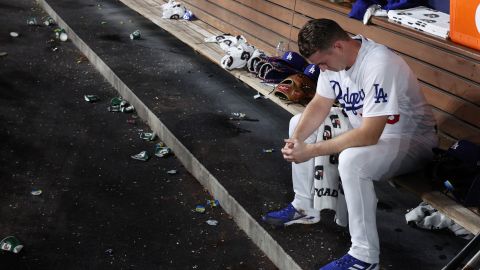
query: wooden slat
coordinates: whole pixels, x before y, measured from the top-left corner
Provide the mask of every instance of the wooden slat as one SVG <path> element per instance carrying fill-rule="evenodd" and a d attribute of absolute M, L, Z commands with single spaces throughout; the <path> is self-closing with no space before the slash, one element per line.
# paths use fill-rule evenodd
<path fill-rule="evenodd" d="M 454 201 L 438 191 L 430 191 L 432 192 L 427 192 L 421 195 L 422 199 L 436 209 L 444 213 L 458 224 L 474 234 L 478 234 L 480 231 L 480 216 L 471 210 Z"/>
<path fill-rule="evenodd" d="M 271 2 L 289 9 L 293 10 L 295 5 L 295 1 L 289 0 L 268 0 L 268 2 Z"/>
<path fill-rule="evenodd" d="M 480 129 L 480 107 L 462 99 L 450 94 L 425 84 L 421 83 L 421 89 L 425 96 L 428 103 L 435 107 L 456 117 Z"/>
<path fill-rule="evenodd" d="M 435 67 L 404 54 L 399 53 L 414 72 L 417 77 L 422 81 L 444 90 L 450 93 L 475 104 L 480 105 L 480 84 L 470 81 L 444 70 Z"/>
<path fill-rule="evenodd" d="M 267 1 L 249 0 L 235 0 L 242 4 L 258 11 L 273 18 L 280 20 L 290 25 L 292 24 L 293 18 L 293 9 L 289 9 Z"/>
<path fill-rule="evenodd" d="M 160 18 L 162 13 L 158 1 L 152 0 L 123 0 L 122 2 L 159 26 L 163 29 L 171 33 L 180 40 L 190 45 L 195 50 L 200 52 L 212 61 L 219 63 L 218 62 L 224 54 L 218 47 L 218 45 L 211 43 L 205 43 L 203 39 L 211 33 L 208 31 L 201 32 L 196 29 L 195 30 L 196 24 L 185 21 L 164 19 Z"/>
<path fill-rule="evenodd" d="M 245 33 L 240 29 L 233 25 L 222 21 L 210 14 L 195 6 L 196 5 L 189 4 L 190 0 L 183 1 L 187 7 L 193 11 L 196 16 L 206 23 L 212 27 L 217 29 L 224 33 L 229 33 L 235 35 L 242 34 L 247 40 L 251 44 L 272 55 L 275 53 L 275 46 L 270 45 L 259 39 L 255 36 Z"/>
<path fill-rule="evenodd" d="M 248 29 L 247 32 L 251 33 L 259 28 L 264 28 L 283 36 L 286 39 L 288 39 L 290 34 L 290 25 L 274 18 L 270 16 L 264 14 L 240 3 L 235 1 L 215 0 L 210 0 L 208 1 L 235 14 L 249 20 L 256 25 L 255 29 Z M 291 14 L 289 19 L 292 19 Z"/>
<path fill-rule="evenodd" d="M 480 82 L 480 62 L 466 58 L 460 55 L 451 53 L 443 49 L 405 35 L 399 34 L 387 29 L 373 26 L 366 26 L 360 21 L 348 18 L 343 14 L 306 0 L 297 0 L 296 7 L 296 11 L 301 14 L 294 14 L 293 26 L 300 28 L 308 21 L 309 17 L 321 18 L 328 18 L 336 21 L 347 31 L 352 33 L 361 34 L 393 49 L 441 68 L 476 82 Z M 295 29 L 292 29 L 292 33 L 291 37 L 293 41 L 296 41 Z"/>
<path fill-rule="evenodd" d="M 475 60 L 480 61 L 480 52 L 477 50 L 463 46 L 463 45 L 447 40 L 435 37 L 436 36 L 427 35 L 423 33 L 391 22 L 387 19 L 382 17 L 372 17 L 371 21 L 373 24 L 383 28 L 392 30 L 396 32 L 410 36 L 414 38 L 441 48 L 443 48 L 452 52 L 460 54 L 464 56 Z"/>
<path fill-rule="evenodd" d="M 289 50 L 297 52 L 299 52 L 298 46 L 296 42 L 289 41 L 288 44 L 288 46 Z"/>
<path fill-rule="evenodd" d="M 476 143 L 480 144 L 480 134 L 479 129 L 465 123 L 461 119 L 456 118 L 451 115 L 433 107 L 433 114 L 435 118 L 439 131 L 453 138 L 458 139 L 468 139 Z"/>
<path fill-rule="evenodd" d="M 330 2 L 329 0 L 311 0 L 312 3 L 317 4 L 336 11 L 345 15 L 346 17 L 349 12 L 350 12 L 351 8 L 349 5 L 342 4 Z"/>
<path fill-rule="evenodd" d="M 249 42 L 255 45 L 267 48 L 269 47 L 274 48 L 280 40 L 285 40 L 285 38 L 268 29 L 260 27 L 256 24 L 246 19 L 220 7 L 212 3 L 202 0 L 187 0 L 183 2 L 195 13 L 197 17 L 205 21 L 214 27 L 224 31 L 223 29 L 232 29 L 229 31 L 246 36 L 248 35 L 256 41 L 254 43 L 251 39 L 247 39 Z"/>
<path fill-rule="evenodd" d="M 192 24 L 188 26 L 191 28 L 202 35 L 203 36 L 207 37 L 211 37 L 213 35 L 219 35 L 223 34 L 223 32 L 215 28 L 213 28 L 204 22 L 200 20 L 195 20 L 190 23 Z"/>
<path fill-rule="evenodd" d="M 445 150 L 447 149 L 457 141 L 457 139 L 451 137 L 441 132 L 439 132 L 438 135 L 439 140 L 438 147 Z"/>

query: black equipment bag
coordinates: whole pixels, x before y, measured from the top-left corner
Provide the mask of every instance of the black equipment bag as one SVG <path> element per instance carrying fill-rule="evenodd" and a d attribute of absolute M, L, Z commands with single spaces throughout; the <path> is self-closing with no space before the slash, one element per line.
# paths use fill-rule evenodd
<path fill-rule="evenodd" d="M 447 150 L 434 149 L 435 157 L 432 174 L 434 182 L 437 184 L 441 183 L 447 191 L 453 195 L 454 199 L 465 206 L 480 206 L 480 147 L 472 142 L 465 140 L 459 140 Z"/>

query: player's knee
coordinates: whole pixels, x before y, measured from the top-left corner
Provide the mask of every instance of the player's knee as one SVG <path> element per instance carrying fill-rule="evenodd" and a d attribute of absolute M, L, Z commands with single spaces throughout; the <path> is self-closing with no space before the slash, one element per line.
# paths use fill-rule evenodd
<path fill-rule="evenodd" d="M 289 126 L 289 137 L 291 137 L 292 136 L 295 129 L 298 124 L 299 120 L 300 120 L 301 114 L 296 114 L 298 115 L 293 116 L 290 121 Z"/>
<path fill-rule="evenodd" d="M 289 137 L 293 137 L 292 136 L 300 120 L 301 116 L 301 114 L 297 114 L 291 118 L 289 125 Z M 314 131 L 310 136 L 305 139 L 305 143 L 311 144 L 316 142 L 317 141 L 317 137 L 318 131 Z"/>
<path fill-rule="evenodd" d="M 338 160 L 338 168 L 340 176 L 342 179 L 347 178 L 346 176 L 357 174 L 358 174 L 360 169 L 358 166 L 359 161 L 358 158 L 358 151 L 355 151 L 357 150 L 353 148 L 349 148 L 344 150 L 340 153 Z"/>

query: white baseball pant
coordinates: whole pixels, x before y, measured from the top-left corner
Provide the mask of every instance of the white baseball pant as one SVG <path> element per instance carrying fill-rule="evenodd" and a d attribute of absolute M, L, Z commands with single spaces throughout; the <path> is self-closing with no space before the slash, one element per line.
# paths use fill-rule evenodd
<path fill-rule="evenodd" d="M 380 251 L 376 222 L 376 211 L 377 199 L 374 188 L 373 180 L 385 180 L 395 176 L 413 171 L 432 158 L 432 148 L 436 146 L 438 141 L 436 134 L 432 130 L 431 134 L 419 136 L 399 135 L 382 135 L 376 145 L 349 148 L 342 151 L 339 157 L 339 173 L 341 177 L 347 205 L 349 224 L 355 224 L 349 227 L 352 245 L 348 253 L 352 256 L 367 263 L 378 263 Z M 303 210 L 308 215 L 319 217 L 319 211 L 313 208 L 314 158 L 298 164 L 292 163 L 292 179 L 295 196 L 292 204 L 296 209 Z M 297 115 L 290 120 L 289 133 L 291 138 L 301 116 Z M 315 143 L 319 129 L 305 139 L 306 143 Z"/>

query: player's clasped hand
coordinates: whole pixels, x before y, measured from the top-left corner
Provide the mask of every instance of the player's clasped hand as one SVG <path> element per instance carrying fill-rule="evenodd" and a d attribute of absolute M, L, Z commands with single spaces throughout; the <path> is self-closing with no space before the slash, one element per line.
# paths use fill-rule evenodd
<path fill-rule="evenodd" d="M 289 162 L 301 163 L 306 161 L 310 159 L 311 157 L 308 152 L 309 145 L 304 142 L 297 139 L 285 139 L 285 145 L 281 150 L 282 153 L 285 160 Z"/>

